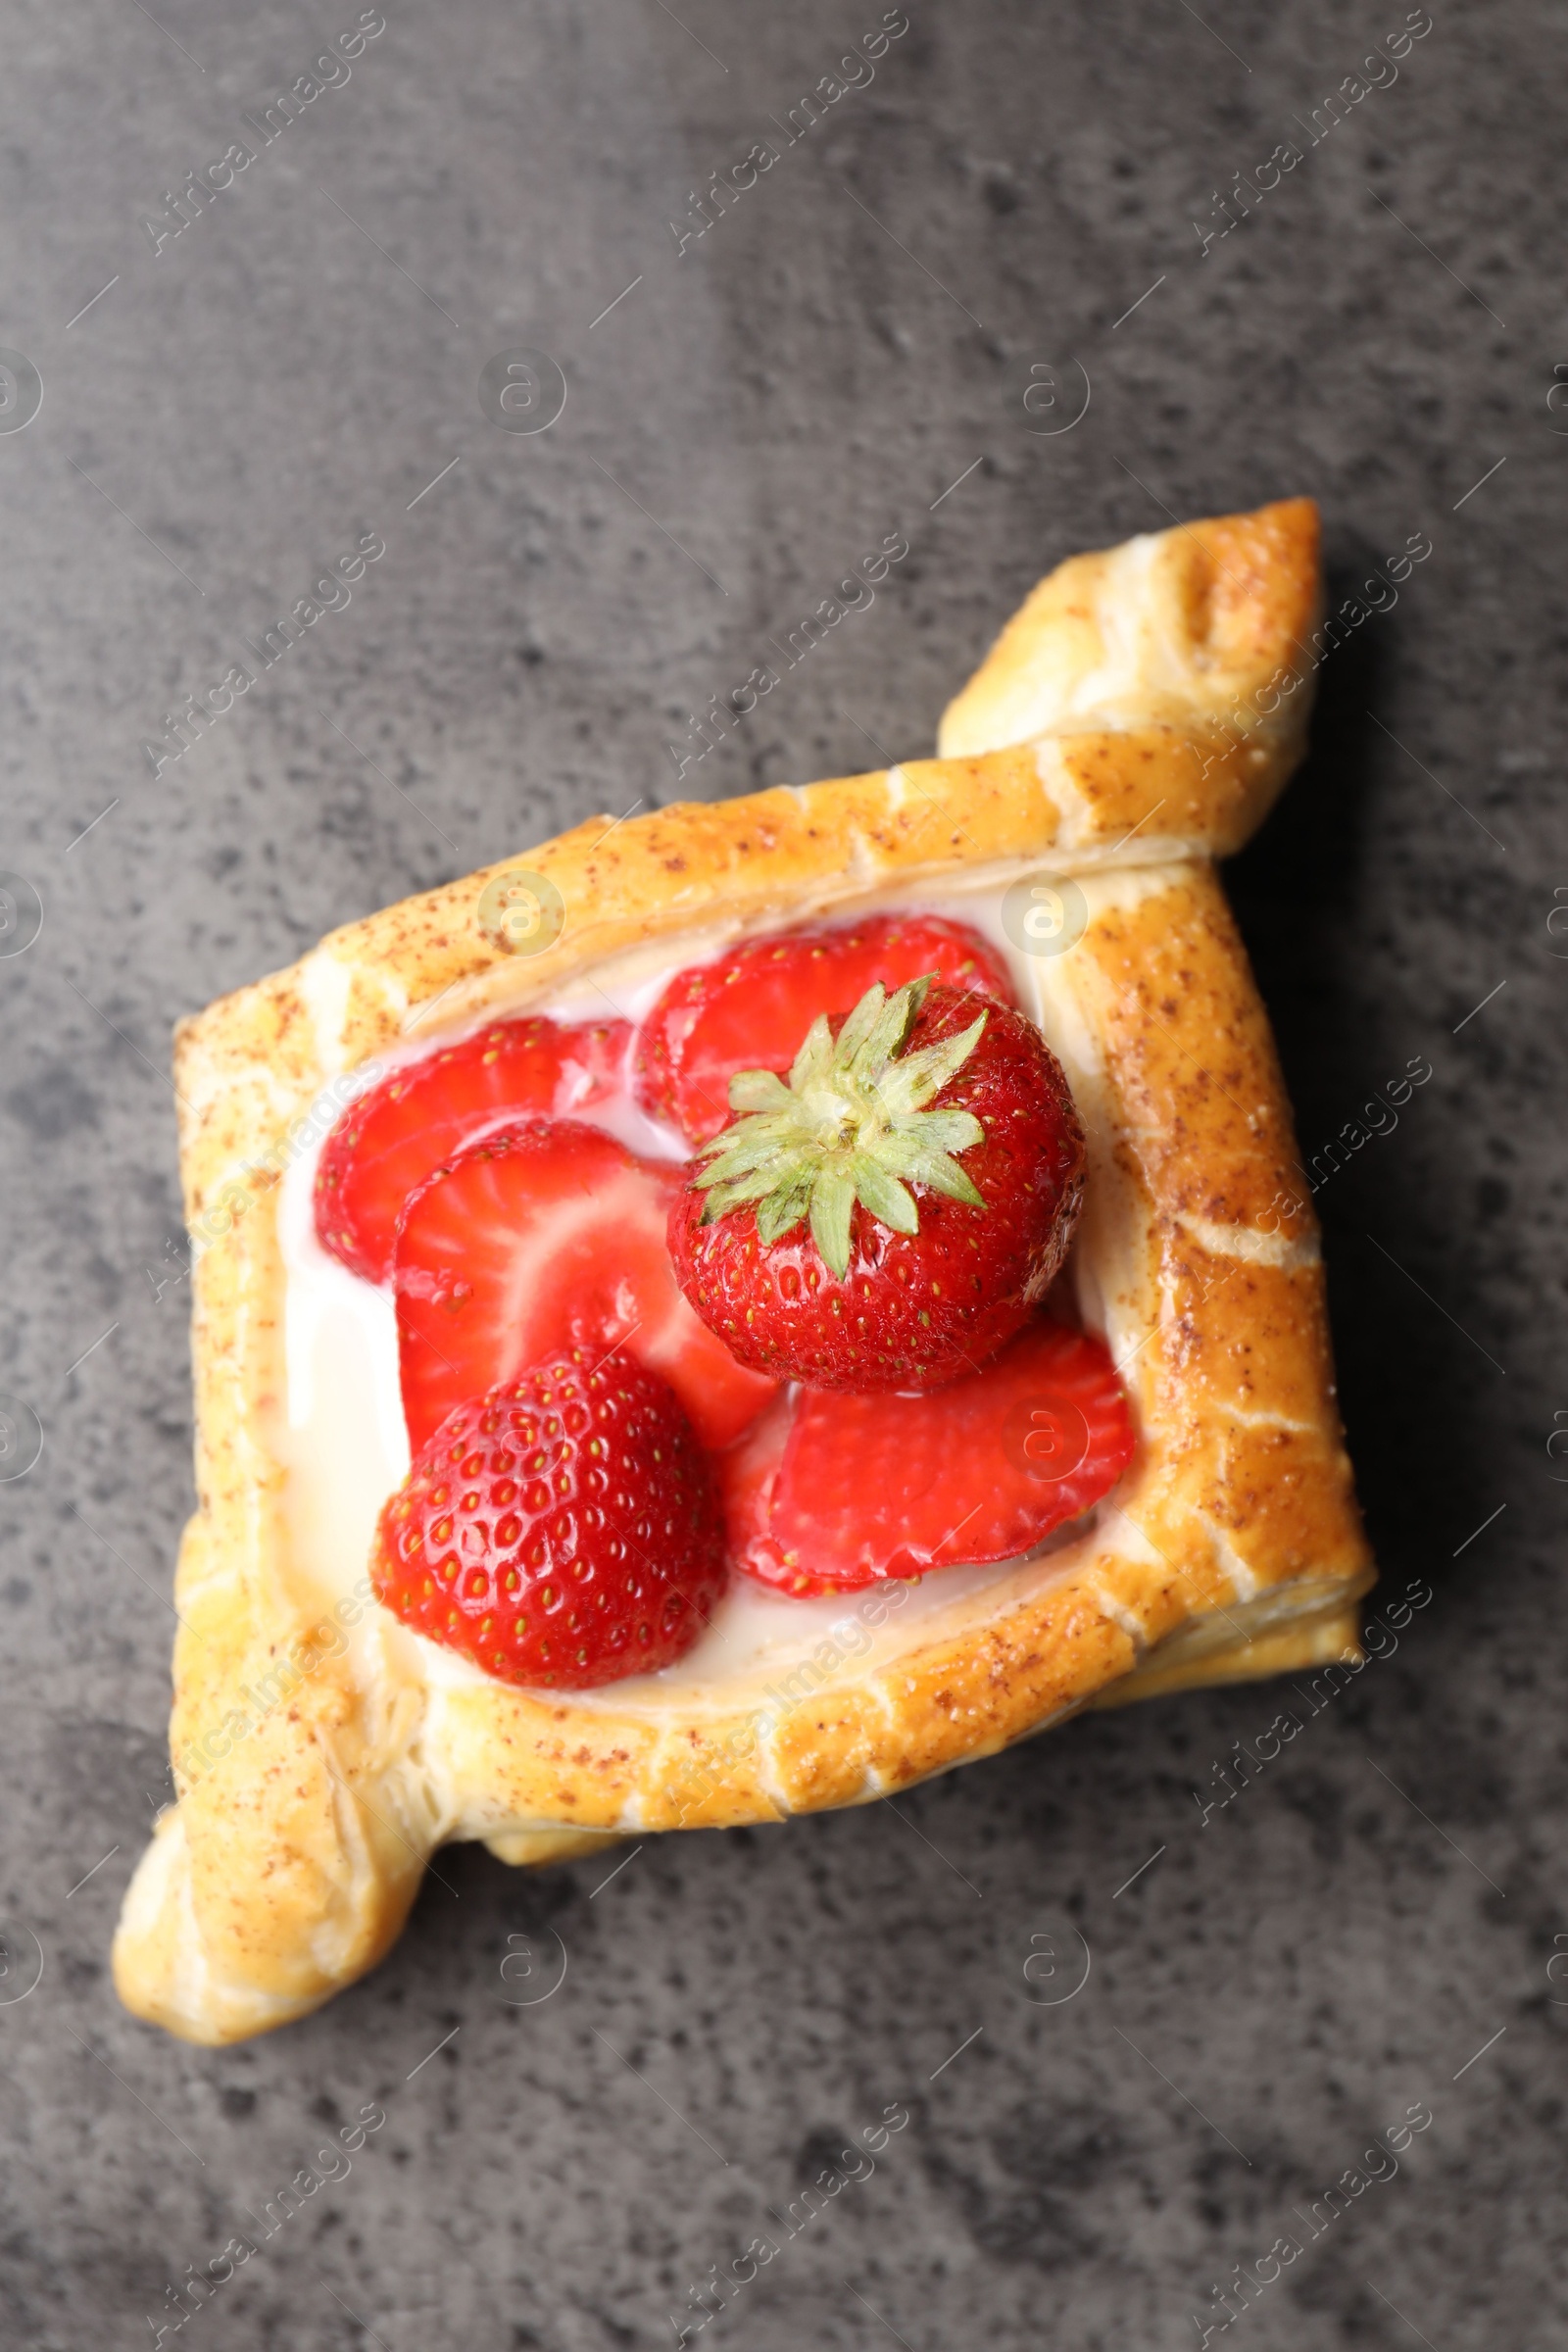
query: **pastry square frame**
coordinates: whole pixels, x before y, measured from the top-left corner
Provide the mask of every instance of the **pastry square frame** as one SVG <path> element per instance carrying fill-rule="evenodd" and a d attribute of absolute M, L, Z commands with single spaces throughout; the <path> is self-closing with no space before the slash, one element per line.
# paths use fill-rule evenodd
<path fill-rule="evenodd" d="M 200 1245 L 192 1272 L 198 1505 L 179 1551 L 172 1745 L 177 1791 L 128 1890 L 115 1953 L 117 1984 L 130 2009 L 195 2041 L 226 2042 L 299 2017 L 375 1963 L 399 1932 L 430 1852 L 449 1838 L 483 1838 L 509 1862 L 545 1862 L 629 1833 L 757 1822 L 877 1798 L 1095 1705 L 1356 1653 L 1358 1597 L 1373 1580 L 1337 1413 L 1316 1228 L 1267 1020 L 1212 863 L 1251 834 L 1300 754 L 1320 637 L 1316 510 L 1294 500 L 1070 560 L 1040 585 L 944 719 L 940 756 L 878 772 L 583 826 L 518 858 L 339 929 L 294 966 L 220 1000 L 178 1030 L 176 1067 L 186 1221 Z M 1134 1402 L 1141 1448 L 1123 1484 L 1069 1546 L 818 1677 L 782 1707 L 742 1679 L 702 1705 L 423 1683 L 390 1667 L 373 1603 L 352 1642 L 331 1633 L 330 1598 L 292 1556 L 277 1423 L 286 1380 L 278 1183 L 324 1094 L 440 1007 L 433 1035 L 532 1007 L 656 950 L 695 960 L 741 935 L 1043 872 L 1071 912 L 1067 951 L 1025 959 L 1036 1016 L 1069 1072 L 1090 1138 L 1090 1197 L 1075 1250 L 1086 1321 L 1105 1334 Z M 519 956 L 492 917 L 497 885 L 521 865 L 559 892 L 565 922 L 551 946 Z"/>

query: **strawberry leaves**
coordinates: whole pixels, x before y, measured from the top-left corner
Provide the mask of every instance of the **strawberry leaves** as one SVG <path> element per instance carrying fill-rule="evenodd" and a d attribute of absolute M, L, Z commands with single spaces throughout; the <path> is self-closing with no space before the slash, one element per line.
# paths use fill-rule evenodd
<path fill-rule="evenodd" d="M 759 1236 L 767 1246 L 806 1221 L 824 1261 L 840 1280 L 849 1266 L 852 1217 L 856 1203 L 894 1232 L 912 1235 L 919 1230 L 918 1206 L 907 1186 L 917 1184 L 973 1206 L 987 1203 L 956 1156 L 985 1141 L 983 1124 L 968 1111 L 927 1108 L 971 1056 L 990 1017 L 983 1010 L 965 1030 L 910 1054 L 903 1051 L 934 974 L 902 985 L 890 998 L 879 981 L 867 989 L 835 1037 L 825 1014 L 812 1021 L 785 1080 L 764 1069 L 744 1070 L 730 1079 L 729 1100 L 737 1120 L 702 1149 L 711 1163 L 693 1181 L 707 1195 L 703 1221 L 710 1224 L 738 1206 L 754 1205 Z"/>

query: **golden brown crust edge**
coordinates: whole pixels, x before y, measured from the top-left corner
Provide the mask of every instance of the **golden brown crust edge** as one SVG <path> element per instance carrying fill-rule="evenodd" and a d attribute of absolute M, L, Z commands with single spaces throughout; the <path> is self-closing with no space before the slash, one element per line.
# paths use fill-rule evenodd
<path fill-rule="evenodd" d="M 299 2014 L 373 1963 L 398 1931 L 427 1852 L 447 1835 L 491 1836 L 504 1850 L 560 1848 L 574 1833 L 519 1834 L 526 1821 L 581 1824 L 584 1833 L 757 1819 L 867 1797 L 994 1748 L 1106 1690 L 1196 1613 L 1233 1615 L 1238 1642 L 1272 1591 L 1290 1586 L 1316 1616 L 1371 1580 L 1335 1417 L 1310 1208 L 1280 1212 L 1296 1182 L 1290 1121 L 1263 1015 L 1223 900 L 1205 862 L 1101 874 L 1130 823 L 1188 853 L 1228 845 L 1259 790 L 1251 747 L 1162 721 L 1152 730 L 1098 730 L 1052 745 L 813 786 L 569 835 L 530 857 L 580 918 L 522 974 L 480 936 L 472 918 L 484 874 L 333 934 L 304 964 L 220 1002 L 181 1031 L 182 1161 L 193 1224 L 237 1183 L 239 1214 L 195 1273 L 199 1507 L 180 1559 L 175 1758 L 309 1635 L 319 1601 L 292 1577 L 281 1513 L 282 1474 L 265 1440 L 279 1396 L 281 1280 L 270 1156 L 327 1077 L 396 1040 L 411 1010 L 501 981 L 519 1004 L 630 944 L 694 927 L 721 892 L 740 922 L 760 926 L 902 882 L 1037 856 L 1079 871 L 1096 906 L 1085 940 L 1048 975 L 1060 1004 L 1097 1041 L 1101 1069 L 1074 1075 L 1095 1101 L 1110 1233 L 1104 1248 L 1147 1442 L 1116 1526 L 1069 1577 L 1001 1622 L 841 1686 L 760 1739 L 755 1709 L 670 1728 L 489 1686 L 432 1700 L 330 1659 L 317 1661 L 292 1703 L 187 1786 L 131 1888 L 115 1956 L 127 2005 L 195 2039 L 228 2040 Z"/>
<path fill-rule="evenodd" d="M 1319 518 L 1313 501 L 1295 498 L 1244 514 L 1202 520 L 1070 559 L 1042 580 L 1004 629 L 977 673 L 946 709 L 938 736 L 942 756 L 969 756 L 1094 722 L 1142 723 L 1158 711 L 1185 725 L 1228 720 L 1249 738 L 1258 774 L 1268 767 L 1275 790 L 1303 748 L 1310 696 L 1309 637 L 1319 610 Z"/>

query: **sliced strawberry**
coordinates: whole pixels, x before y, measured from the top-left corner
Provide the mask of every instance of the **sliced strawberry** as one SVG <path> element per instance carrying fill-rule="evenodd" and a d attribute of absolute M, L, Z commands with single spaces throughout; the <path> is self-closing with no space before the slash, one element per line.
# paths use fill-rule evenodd
<path fill-rule="evenodd" d="M 791 1391 L 782 1390 L 743 1435 L 715 1458 L 714 1468 L 722 1503 L 730 1557 L 760 1575 L 751 1556 L 754 1546 L 767 1544 L 770 1513 L 778 1476 L 795 1418 L 796 1399 Z"/>
<path fill-rule="evenodd" d="M 673 1123 L 693 1142 L 707 1141 L 729 1119 L 728 1081 L 742 1068 L 787 1069 L 816 1014 L 846 1013 L 878 979 L 891 992 L 908 980 L 933 972 L 943 982 L 1014 1006 L 1017 999 L 1000 953 L 972 928 L 936 915 L 876 915 L 846 926 L 810 926 L 745 943 L 710 963 L 686 968 L 668 984 L 638 1031 L 635 1085 L 643 1108 Z"/>
<path fill-rule="evenodd" d="M 578 1121 L 538 1119 L 508 1125 L 471 1147 L 426 1180 L 407 1205 L 393 1259 L 403 1397 L 412 1447 L 417 1452 L 448 1412 L 558 1350 L 585 1345 L 594 1362 L 619 1345 L 670 1382 L 706 1446 L 722 1447 L 752 1421 L 775 1393 L 775 1383 L 740 1366 L 690 1308 L 678 1289 L 664 1243 L 669 1206 L 681 1181 L 679 1169 L 639 1160 L 603 1130 Z"/>
<path fill-rule="evenodd" d="M 720 1468 L 731 1556 L 742 1569 L 765 1585 L 796 1595 L 856 1589 L 884 1579 L 916 1577 L 943 1566 L 1016 1558 L 1104 1495 L 1127 1468 L 1135 1444 L 1128 1408 L 1102 1343 L 1042 1317 L 977 1373 L 928 1396 L 798 1394 L 791 1412 L 771 1411 L 724 1458 Z"/>
<path fill-rule="evenodd" d="M 397 1070 L 348 1107 L 331 1131 L 322 1150 L 315 1190 L 316 1228 L 322 1246 L 355 1273 L 378 1285 L 388 1278 L 398 1217 L 415 1189 L 485 1127 L 505 1114 L 549 1113 L 561 1116 L 602 1099 L 620 1082 L 631 1033 L 624 1021 L 573 1027 L 538 1016 L 502 1022 Z"/>

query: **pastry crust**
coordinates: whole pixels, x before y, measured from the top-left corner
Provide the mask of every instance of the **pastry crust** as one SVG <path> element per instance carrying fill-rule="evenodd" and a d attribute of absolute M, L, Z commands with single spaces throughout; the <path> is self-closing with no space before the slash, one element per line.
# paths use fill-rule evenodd
<path fill-rule="evenodd" d="M 195 2041 L 227 2042 L 301 2015 L 376 1962 L 400 1929 L 430 1852 L 445 1839 L 484 1838 L 509 1861 L 549 1860 L 624 1833 L 743 1823 L 867 1800 L 1012 1741 L 1082 1706 L 1353 1650 L 1356 1597 L 1373 1579 L 1336 1411 L 1316 1232 L 1266 1019 L 1211 862 L 1254 828 L 1300 752 L 1317 593 L 1316 512 L 1298 500 L 1074 560 L 1039 587 L 943 721 L 945 759 L 627 821 L 594 820 L 516 860 L 560 890 L 566 920 L 553 947 L 516 957 L 479 927 L 487 870 L 339 930 L 297 965 L 218 1002 L 179 1029 L 175 1055 L 187 1221 L 213 1237 L 193 1269 L 198 1504 L 178 1560 L 172 1748 L 179 1790 L 129 1888 L 115 1950 L 116 1984 L 129 2008 Z M 866 903 L 1042 869 L 1073 878 L 1086 925 L 1072 952 L 1034 962 L 1035 1012 L 1066 1065 L 1091 1143 L 1089 1198 L 1077 1250 L 1084 1308 L 1120 1363 L 1142 1438 L 1133 1469 L 1088 1527 L 1046 1559 L 959 1595 L 782 1703 L 758 1670 L 668 1704 L 637 1684 L 565 1698 L 421 1672 L 408 1637 L 373 1606 L 352 1645 L 322 1650 L 323 1593 L 291 1546 L 279 1422 L 286 1382 L 277 1179 L 297 1127 L 329 1081 L 397 1045 L 440 999 L 439 1029 L 543 1003 L 650 950 L 704 955 L 728 938 Z"/>

